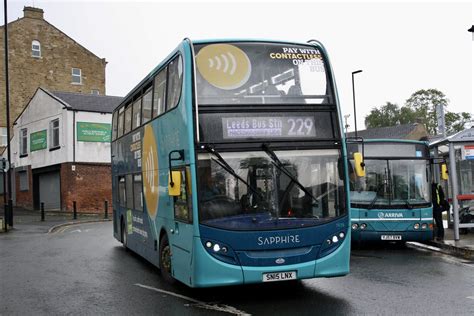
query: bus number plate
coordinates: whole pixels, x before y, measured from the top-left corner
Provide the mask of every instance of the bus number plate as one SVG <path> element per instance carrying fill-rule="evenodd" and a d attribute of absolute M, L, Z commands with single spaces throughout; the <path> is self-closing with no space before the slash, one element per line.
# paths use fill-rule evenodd
<path fill-rule="evenodd" d="M 402 240 L 402 236 L 400 235 L 381 235 L 381 240 L 394 241 Z"/>
<path fill-rule="evenodd" d="M 277 281 L 292 280 L 296 279 L 296 271 L 289 271 L 287 272 L 265 273 L 263 275 L 263 282 L 272 282 Z"/>

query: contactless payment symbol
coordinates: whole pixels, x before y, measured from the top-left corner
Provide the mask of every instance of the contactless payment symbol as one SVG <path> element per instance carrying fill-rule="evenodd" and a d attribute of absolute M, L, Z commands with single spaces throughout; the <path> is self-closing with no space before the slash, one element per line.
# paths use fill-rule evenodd
<path fill-rule="evenodd" d="M 144 193 L 145 200 L 149 216 L 153 219 L 155 219 L 157 210 L 159 196 L 158 191 L 158 163 L 157 146 L 152 126 L 149 125 L 145 127 L 142 149 L 142 173 Z"/>
<path fill-rule="evenodd" d="M 212 85 L 220 89 L 229 90 L 238 88 L 245 84 L 250 77 L 251 69 L 251 63 L 246 53 L 236 46 L 228 44 L 214 44 L 203 47 L 196 56 L 197 69 L 203 78 Z"/>

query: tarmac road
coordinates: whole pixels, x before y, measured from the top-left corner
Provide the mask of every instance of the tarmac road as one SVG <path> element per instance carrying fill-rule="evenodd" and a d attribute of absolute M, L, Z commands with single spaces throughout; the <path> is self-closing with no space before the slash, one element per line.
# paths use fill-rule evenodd
<path fill-rule="evenodd" d="M 353 314 L 420 315 L 474 315 L 474 263 L 435 253 L 411 248 L 379 247 L 353 251 L 351 262 L 351 274 L 343 278 L 323 279 L 210 289 L 190 289 L 182 285 L 170 286 L 162 280 L 156 268 L 138 256 L 124 249 L 112 236 L 112 222 L 103 222 L 69 226 L 49 235 L 39 231 L 29 232 L 18 231 L 0 235 L 0 315 L 112 314 L 117 315 L 212 315 L 216 314 L 291 315 L 349 315 Z"/>

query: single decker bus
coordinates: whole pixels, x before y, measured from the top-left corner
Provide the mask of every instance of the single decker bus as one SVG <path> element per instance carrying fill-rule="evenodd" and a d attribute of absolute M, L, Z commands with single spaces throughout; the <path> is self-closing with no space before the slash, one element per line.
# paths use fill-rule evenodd
<path fill-rule="evenodd" d="M 129 93 L 113 113 L 112 144 L 113 220 L 114 237 L 126 247 L 156 265 L 166 281 L 173 282 L 177 280 L 191 287 L 208 287 L 346 275 L 349 271 L 350 237 L 348 164 L 336 86 L 325 48 L 318 42 L 297 43 L 260 40 L 225 40 L 193 41 L 185 38 L 178 47 Z"/>
<path fill-rule="evenodd" d="M 387 139 L 371 139 L 357 142 L 349 142 L 347 146 L 350 158 L 354 152 L 362 152 L 364 159 L 365 177 L 356 177 L 351 175 L 350 193 L 352 242 L 360 244 L 365 241 L 382 241 L 403 243 L 407 241 L 424 241 L 432 239 L 433 231 L 433 220 L 431 198 L 430 156 L 427 142 L 418 141 Z M 354 160 L 350 160 L 353 165 Z"/>

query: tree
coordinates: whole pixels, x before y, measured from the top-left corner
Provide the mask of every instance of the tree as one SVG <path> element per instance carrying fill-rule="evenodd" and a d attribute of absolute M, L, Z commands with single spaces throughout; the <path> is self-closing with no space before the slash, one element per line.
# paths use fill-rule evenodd
<path fill-rule="evenodd" d="M 398 105 L 393 103 L 387 102 L 386 104 L 380 107 L 380 109 L 374 108 L 371 111 L 369 115 L 365 117 L 365 122 L 366 128 L 372 128 L 390 126 L 396 125 L 400 123 L 399 121 L 400 113 L 400 109 Z"/>
<path fill-rule="evenodd" d="M 466 123 L 470 121 L 472 117 L 469 113 L 465 112 L 455 113 L 446 110 L 449 101 L 445 95 L 441 91 L 434 89 L 419 90 L 412 94 L 406 101 L 405 105 L 400 108 L 395 104 L 388 102 L 379 108 L 373 108 L 370 113 L 365 118 L 365 122 L 366 128 L 370 128 L 392 126 L 399 124 L 412 124 L 418 122 L 423 123 L 430 135 L 436 135 L 438 126 L 436 111 L 438 106 L 443 108 L 445 113 L 445 126 L 447 135 L 463 130 Z"/>
<path fill-rule="evenodd" d="M 415 121 L 410 121 L 410 123 L 414 123 L 417 120 L 424 124 L 429 134 L 433 135 L 437 134 L 437 125 L 436 110 L 437 106 L 441 106 L 445 109 L 445 113 L 448 113 L 446 109 L 449 101 L 444 94 L 440 91 L 435 89 L 431 89 L 425 90 L 421 89 L 412 94 L 408 100 L 406 100 L 405 107 L 409 108 L 413 113 Z"/>

